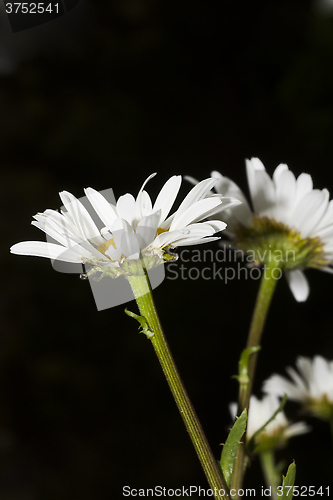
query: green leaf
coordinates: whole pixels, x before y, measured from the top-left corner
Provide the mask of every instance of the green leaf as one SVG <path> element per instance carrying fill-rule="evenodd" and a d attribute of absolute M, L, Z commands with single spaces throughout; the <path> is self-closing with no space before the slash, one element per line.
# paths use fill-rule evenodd
<path fill-rule="evenodd" d="M 240 384 L 247 384 L 251 381 L 250 380 L 248 373 L 248 367 L 250 356 L 254 353 L 260 350 L 262 348 L 259 346 L 255 346 L 244 349 L 242 352 L 239 360 L 238 367 L 239 372 L 237 376 L 233 377 L 236 378 Z"/>
<path fill-rule="evenodd" d="M 287 395 L 285 394 L 279 406 L 270 419 L 260 428 L 254 433 L 249 442 L 248 447 L 247 447 L 249 451 L 253 451 L 256 445 L 256 439 L 259 434 L 264 430 L 269 423 L 273 421 L 278 413 L 282 411 L 287 401 Z"/>
<path fill-rule="evenodd" d="M 223 446 L 220 464 L 223 475 L 228 488 L 230 488 L 232 473 L 236 456 L 237 449 L 241 439 L 244 433 L 246 428 L 247 416 L 247 411 L 248 410 L 244 409 L 241 415 L 237 419 L 231 430 L 227 438 L 226 442 Z"/>
<path fill-rule="evenodd" d="M 287 473 L 285 477 L 283 476 L 282 490 L 283 494 L 279 498 L 282 500 L 291 500 L 293 497 L 293 489 L 295 481 L 296 471 L 296 464 L 293 462 L 289 467 Z"/>
<path fill-rule="evenodd" d="M 129 316 L 137 320 L 140 324 L 141 332 L 145 334 L 149 339 L 154 336 L 154 332 L 150 329 L 148 322 L 144 317 L 136 314 L 132 312 L 125 308 L 124 312 Z"/>

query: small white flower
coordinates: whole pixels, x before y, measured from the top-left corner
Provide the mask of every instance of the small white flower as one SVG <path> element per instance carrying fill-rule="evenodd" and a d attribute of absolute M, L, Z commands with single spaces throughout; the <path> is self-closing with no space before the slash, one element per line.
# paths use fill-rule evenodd
<path fill-rule="evenodd" d="M 316 356 L 312 359 L 305 357 L 298 357 L 296 363 L 299 373 L 291 367 L 286 368 L 291 380 L 276 374 L 272 375 L 263 385 L 264 392 L 278 396 L 282 396 L 286 393 L 290 399 L 301 403 L 306 411 L 322 419 L 329 420 L 333 419 L 333 361 L 328 361 L 321 356 Z"/>
<path fill-rule="evenodd" d="M 218 239 L 214 234 L 226 228 L 226 224 L 220 220 L 212 220 L 208 222 L 201 221 L 226 208 L 239 204 L 239 200 L 208 194 L 217 181 L 210 178 L 201 182 L 191 190 L 175 212 L 168 217 L 181 185 L 181 176 L 173 176 L 163 186 L 153 206 L 149 196 L 144 187 L 154 174 L 145 181 L 136 198 L 128 193 L 120 197 L 115 205 L 110 204 L 99 192 L 91 188 L 84 189 L 86 195 L 105 227 L 100 231 L 81 202 L 68 192 L 64 191 L 59 194 L 66 211 L 47 210 L 34 216 L 33 224 L 54 239 L 57 243 L 30 241 L 18 243 L 11 247 L 11 252 L 15 254 L 40 256 L 72 263 L 87 263 L 93 265 L 93 271 L 117 275 L 121 272 L 133 272 L 127 267 L 131 261 L 144 257 L 151 261 L 150 266 L 157 265 L 156 260 L 162 261 L 174 258 L 168 254 L 168 250 L 179 246 L 200 244 Z"/>
<path fill-rule="evenodd" d="M 326 188 L 322 190 L 314 189 L 310 174 L 301 173 L 297 179 L 285 164 L 281 164 L 275 169 L 272 178 L 268 175 L 262 162 L 256 157 L 246 161 L 247 178 L 252 201 L 253 211 L 239 187 L 231 180 L 217 172 L 212 172 L 211 176 L 218 181 L 214 189 L 223 195 L 235 197 L 241 201 L 241 205 L 225 212 L 224 217 L 228 225 L 226 232 L 231 239 L 234 246 L 248 252 L 255 252 L 257 261 L 263 262 L 268 253 L 281 252 L 285 259 L 282 268 L 285 272 L 290 287 L 297 301 L 305 301 L 309 293 L 309 286 L 302 270 L 307 267 L 317 268 L 325 271 L 332 272 L 331 265 L 333 261 L 333 200 L 329 202 L 329 193 Z"/>
<path fill-rule="evenodd" d="M 285 446 L 289 438 L 293 436 L 309 432 L 310 429 L 305 422 L 292 423 L 288 421 L 282 409 L 275 417 L 256 438 L 255 445 L 255 451 L 263 451 L 267 449 L 279 448 Z M 249 442 L 255 433 L 271 418 L 278 408 L 280 404 L 278 397 L 270 394 L 264 396 L 262 400 L 257 399 L 253 394 L 250 399 L 246 436 L 246 441 Z M 229 407 L 233 417 L 237 410 L 237 406 L 234 403 Z"/>

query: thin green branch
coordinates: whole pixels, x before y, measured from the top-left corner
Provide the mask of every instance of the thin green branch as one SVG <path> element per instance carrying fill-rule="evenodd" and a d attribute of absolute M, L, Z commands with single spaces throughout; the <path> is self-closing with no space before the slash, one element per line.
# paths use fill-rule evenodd
<path fill-rule="evenodd" d="M 268 311 L 278 279 L 281 275 L 281 269 L 276 261 L 273 259 L 265 265 L 259 289 L 253 314 L 248 337 L 246 349 L 256 347 L 259 351 L 263 331 Z M 240 415 L 244 408 L 249 408 L 249 403 L 253 386 L 254 379 L 258 355 L 258 352 L 253 352 L 249 360 L 248 367 L 248 383 L 240 383 L 238 403 L 238 414 Z M 231 487 L 237 491 L 242 487 L 246 464 L 245 462 L 246 458 L 244 443 L 238 447 L 237 458 L 233 474 L 232 483 Z"/>
<path fill-rule="evenodd" d="M 129 276 L 128 280 L 131 286 L 138 306 L 141 314 L 149 326 L 149 330 L 151 334 L 149 338 L 152 344 L 177 405 L 200 461 L 210 486 L 214 493 L 215 500 L 229 500 L 228 490 L 218 464 L 213 455 L 206 437 L 181 379 L 162 329 L 154 303 L 149 281 L 147 274 L 138 276 Z"/>

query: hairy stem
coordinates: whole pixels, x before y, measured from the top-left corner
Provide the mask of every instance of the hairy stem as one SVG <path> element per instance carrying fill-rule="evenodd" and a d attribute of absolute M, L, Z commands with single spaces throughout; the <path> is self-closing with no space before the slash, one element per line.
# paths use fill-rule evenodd
<path fill-rule="evenodd" d="M 149 325 L 149 329 L 153 334 L 150 339 L 181 415 L 200 461 L 210 486 L 214 493 L 215 500 L 225 500 L 229 499 L 228 490 L 217 462 L 213 455 L 206 437 L 181 379 L 162 329 L 154 303 L 149 281 L 147 274 L 139 276 L 132 276 L 127 278 L 132 288 L 141 315 L 145 318 Z"/>

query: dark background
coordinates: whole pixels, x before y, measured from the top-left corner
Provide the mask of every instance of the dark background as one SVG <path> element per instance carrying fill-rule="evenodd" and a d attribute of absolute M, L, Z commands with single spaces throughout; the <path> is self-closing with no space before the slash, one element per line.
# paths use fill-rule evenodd
<path fill-rule="evenodd" d="M 9 255 L 9 246 L 22 240 L 44 240 L 44 235 L 29 224 L 34 213 L 61 206 L 57 192 L 67 189 L 80 198 L 84 187 L 113 188 L 116 197 L 127 192 L 136 194 L 149 173 L 158 172 L 147 188 L 153 199 L 165 181 L 175 173 L 204 179 L 215 169 L 232 178 L 247 192 L 244 158 L 259 156 L 270 174 L 280 162 L 287 163 L 297 176 L 303 171 L 312 174 L 315 187 L 333 189 L 333 10 L 321 10 L 315 0 L 214 2 L 131 0 L 81 3 L 63 18 L 13 35 L 4 12 L 0 16 L 0 82 L 1 234 L 3 238 L 1 264 L 0 409 L 0 500 L 52 500 L 121 498 L 124 484 L 134 488 L 206 486 L 206 481 L 148 340 L 137 332 L 137 324 L 125 315 L 123 305 L 97 313 L 89 283 L 74 275 L 56 273 L 48 260 Z M 231 421 L 227 404 L 237 397 L 237 382 L 230 377 L 237 372 L 238 355 L 244 344 L 259 282 L 241 279 L 232 282 L 166 279 L 154 294 L 161 319 L 181 373 L 217 458 Z M 321 354 L 333 360 L 331 301 L 332 276 L 316 271 L 307 271 L 312 291 L 306 304 L 296 304 L 284 279 L 279 283 L 267 323 L 254 392 L 259 396 L 262 381 L 273 372 L 281 372 L 299 356 Z M 327 423 L 309 419 L 313 433 L 290 440 L 290 447 L 277 455 L 287 463 L 297 460 L 297 485 L 329 485 L 332 468 L 330 436 Z M 256 487 L 258 496 L 263 483 L 258 462 L 254 462 L 247 476 L 246 487 Z M 288 403 L 287 413 L 296 420 L 302 418 L 297 406 Z M 191 187 L 184 182 L 179 200 Z"/>

